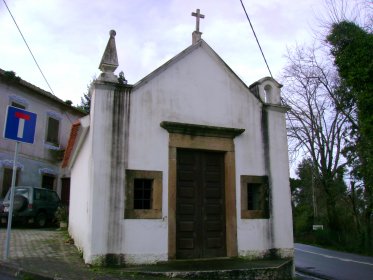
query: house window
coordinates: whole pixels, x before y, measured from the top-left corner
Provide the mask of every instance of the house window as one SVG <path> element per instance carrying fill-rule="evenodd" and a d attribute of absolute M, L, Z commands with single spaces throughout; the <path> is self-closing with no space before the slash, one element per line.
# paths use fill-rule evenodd
<path fill-rule="evenodd" d="M 26 106 L 22 104 L 18 103 L 14 101 L 12 101 L 11 104 L 11 106 L 19 108 L 25 110 L 26 108 Z"/>
<path fill-rule="evenodd" d="M 246 219 L 260 219 L 269 218 L 269 203 L 268 180 L 268 176 L 255 176 L 241 175 L 241 218 Z"/>
<path fill-rule="evenodd" d="M 53 175 L 45 174 L 42 177 L 42 186 L 40 187 L 45 188 L 52 190 L 54 189 L 54 187 L 55 177 Z"/>
<path fill-rule="evenodd" d="M 57 146 L 59 145 L 59 139 L 58 141 L 59 135 L 59 131 L 60 121 L 52 117 L 48 117 L 47 129 L 46 142 L 51 143 Z"/>
<path fill-rule="evenodd" d="M 11 186 L 13 171 L 13 169 L 9 168 L 4 168 L 3 171 L 3 180 L 2 185 L 1 196 L 0 197 L 4 198 Z M 18 185 L 19 174 L 19 170 L 17 169 L 16 173 L 15 184 L 16 185 Z"/>
<path fill-rule="evenodd" d="M 126 183 L 125 190 L 126 196 L 124 217 L 127 219 L 158 219 L 162 217 L 162 172 L 160 171 L 126 170 Z"/>
<path fill-rule="evenodd" d="M 19 96 L 14 95 L 10 95 L 12 96 L 9 96 L 9 105 L 15 107 L 25 110 L 27 108 L 28 104 L 27 100 Z"/>

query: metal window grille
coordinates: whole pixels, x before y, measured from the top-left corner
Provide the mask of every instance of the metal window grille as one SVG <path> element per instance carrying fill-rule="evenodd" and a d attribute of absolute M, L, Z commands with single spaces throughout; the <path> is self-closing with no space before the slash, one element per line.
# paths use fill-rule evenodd
<path fill-rule="evenodd" d="M 134 209 L 152 209 L 152 190 L 153 180 L 151 179 L 134 179 Z"/>
<path fill-rule="evenodd" d="M 247 194 L 248 210 L 263 210 L 262 207 L 263 203 L 262 202 L 263 197 L 262 194 L 262 184 L 254 183 L 248 183 L 247 186 Z"/>

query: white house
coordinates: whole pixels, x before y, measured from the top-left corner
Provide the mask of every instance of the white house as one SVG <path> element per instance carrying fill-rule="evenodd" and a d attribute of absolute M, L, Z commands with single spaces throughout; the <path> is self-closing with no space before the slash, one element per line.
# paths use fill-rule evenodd
<path fill-rule="evenodd" d="M 272 78 L 266 77 L 247 87 L 208 44 L 200 38 L 201 32 L 193 32 L 193 44 L 134 85 L 127 84 L 113 74 L 118 65 L 115 43 L 115 32 L 111 31 L 109 41 L 100 65 L 102 75 L 91 85 L 92 101 L 91 114 L 74 127 L 68 160 L 71 171 L 71 194 L 69 232 L 82 252 L 86 263 L 103 264 L 109 262 L 133 264 L 151 263 L 176 259 L 189 259 L 243 256 L 252 259 L 274 256 L 281 258 L 293 258 L 293 239 L 289 179 L 287 139 L 285 124 L 285 112 L 289 109 L 280 102 L 281 85 Z"/>
<path fill-rule="evenodd" d="M 35 138 L 34 144 L 20 144 L 18 160 L 16 164 L 17 168 L 16 184 L 50 188 L 55 190 L 62 196 L 64 203 L 68 203 L 69 195 L 69 181 L 70 175 L 68 170 L 61 169 L 61 162 L 64 150 L 67 145 L 69 133 L 72 123 L 86 114 L 53 95 L 27 82 L 16 76 L 14 72 L 0 69 L 0 131 L 3 132 L 8 105 L 13 106 L 33 112 L 37 114 L 37 120 Z M 11 184 L 15 145 L 14 141 L 8 140 L 0 137 L 0 198 L 3 198 L 7 192 Z"/>

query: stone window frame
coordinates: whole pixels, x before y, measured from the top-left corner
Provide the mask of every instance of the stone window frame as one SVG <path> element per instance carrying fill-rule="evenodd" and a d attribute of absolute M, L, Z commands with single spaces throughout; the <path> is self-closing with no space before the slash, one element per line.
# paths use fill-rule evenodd
<path fill-rule="evenodd" d="M 241 175 L 241 219 L 269 219 L 269 191 L 268 176 L 259 176 L 245 175 Z M 248 194 L 248 183 L 256 184 L 260 184 L 261 189 L 262 193 L 262 197 L 260 198 L 261 210 L 251 210 L 247 209 L 248 201 L 247 202 Z"/>
<path fill-rule="evenodd" d="M 162 219 L 162 192 L 163 176 L 162 171 L 158 171 L 138 170 L 126 169 L 125 202 L 124 219 Z M 149 179 L 153 180 L 152 189 L 152 204 L 151 202 L 152 209 L 134 209 L 134 179 Z"/>

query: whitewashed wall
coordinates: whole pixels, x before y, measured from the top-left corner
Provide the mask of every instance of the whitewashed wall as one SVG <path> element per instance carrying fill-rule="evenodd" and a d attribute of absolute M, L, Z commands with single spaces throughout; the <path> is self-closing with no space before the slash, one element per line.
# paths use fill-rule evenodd
<path fill-rule="evenodd" d="M 83 251 L 85 260 L 90 254 L 91 250 L 90 246 L 91 242 L 92 213 L 91 206 L 91 150 L 92 139 L 90 133 L 88 133 L 83 144 L 80 149 L 78 154 L 75 160 L 71 174 L 70 193 L 69 231 L 69 233 L 72 237 L 76 246 Z"/>
<path fill-rule="evenodd" d="M 130 255 L 142 252 L 145 261 L 157 252 L 162 257 L 167 251 L 167 238 L 161 238 L 142 249 L 142 244 L 136 241 L 137 236 L 134 230 L 141 233 L 143 240 L 153 240 L 154 233 L 167 237 L 168 189 L 168 133 L 159 126 L 161 121 L 170 121 L 227 127 L 244 128 L 245 132 L 234 140 L 236 153 L 237 227 L 238 249 L 240 255 L 249 256 L 262 256 L 271 246 L 271 225 L 269 220 L 259 219 L 241 220 L 240 215 L 240 175 L 267 175 L 265 170 L 263 144 L 261 125 L 261 104 L 226 68 L 222 68 L 215 56 L 206 48 L 199 48 L 152 79 L 146 81 L 134 90 L 131 97 L 131 111 L 129 141 L 129 152 L 128 169 L 157 170 L 163 171 L 163 220 L 154 221 L 140 220 L 131 220 L 124 223 L 124 234 L 125 238 L 124 251 Z M 149 229 L 141 232 L 141 227 Z M 279 200 L 285 199 L 281 196 Z M 283 202 L 290 204 L 287 200 Z"/>
<path fill-rule="evenodd" d="M 293 229 L 292 220 L 291 197 L 289 182 L 289 171 L 287 143 L 287 137 L 285 127 L 285 118 L 283 118 L 283 113 L 275 110 L 269 111 L 268 124 L 270 151 L 270 167 L 272 179 L 272 207 L 271 211 L 273 227 L 273 246 L 276 248 L 283 248 L 279 251 L 279 255 L 283 257 L 293 257 Z"/>

